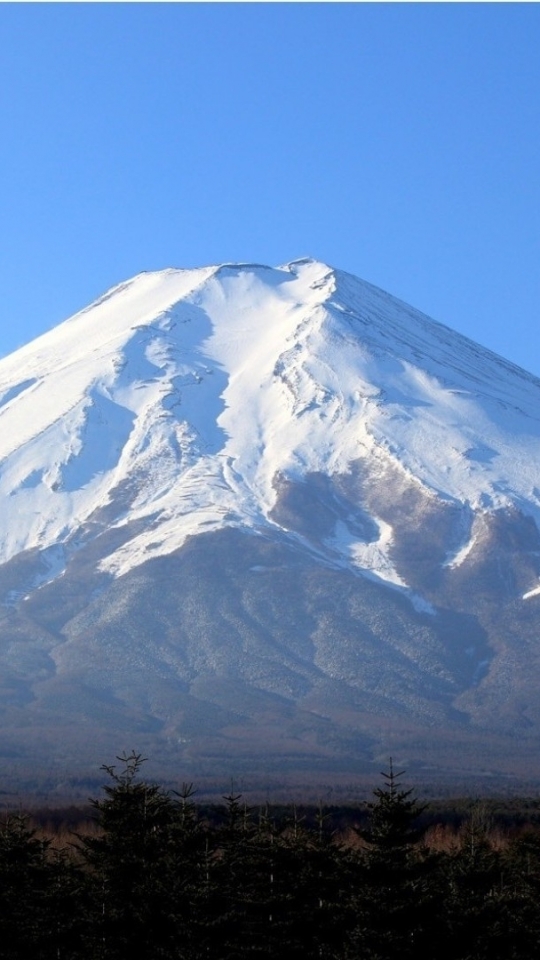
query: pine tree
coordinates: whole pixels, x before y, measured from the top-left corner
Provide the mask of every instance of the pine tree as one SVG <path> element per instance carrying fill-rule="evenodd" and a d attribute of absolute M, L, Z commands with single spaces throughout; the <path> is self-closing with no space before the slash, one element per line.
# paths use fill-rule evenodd
<path fill-rule="evenodd" d="M 207 830 L 198 817 L 193 798 L 194 791 L 191 783 L 184 783 L 180 791 L 174 793 L 174 816 L 163 847 L 163 864 L 161 890 L 163 908 L 167 911 L 171 934 L 171 943 L 175 946 L 170 955 L 176 960 L 198 960 L 208 954 L 208 908 L 210 900 L 214 853 L 211 847 Z"/>
<path fill-rule="evenodd" d="M 0 954 L 4 960 L 61 960 L 86 957 L 84 940 L 85 880 L 81 870 L 66 854 L 52 851 L 50 841 L 39 839 L 24 815 L 8 815 L 0 825 Z"/>
<path fill-rule="evenodd" d="M 503 884 L 500 854 L 492 849 L 489 840 L 490 820 L 482 803 L 476 803 L 462 833 L 461 847 L 445 862 L 445 879 L 447 886 L 443 930 L 449 956 L 459 958 L 473 956 L 479 960 L 507 960 L 514 955 L 508 942 L 509 926 Z"/>
<path fill-rule="evenodd" d="M 207 948 L 208 957 L 217 960 L 233 960 L 250 954 L 260 946 L 262 910 L 261 879 L 263 872 L 261 865 L 261 852 L 257 829 L 251 812 L 243 801 L 241 794 L 235 792 L 233 785 L 229 794 L 223 798 L 226 802 L 225 821 L 214 837 L 215 855 L 211 863 L 209 886 L 208 913 L 211 918 Z"/>
<path fill-rule="evenodd" d="M 40 954 L 44 946 L 44 927 L 46 922 L 43 911 L 43 898 L 46 892 L 48 876 L 46 854 L 48 843 L 39 840 L 29 826 L 27 817 L 20 815 L 10 815 L 5 818 L 0 827 L 0 940 L 5 958 L 10 960 Z"/>
<path fill-rule="evenodd" d="M 306 824 L 306 817 L 299 817 L 295 807 L 292 817 L 283 823 L 275 845 L 274 864 L 274 914 L 279 923 L 274 924 L 275 957 L 280 957 L 279 944 L 283 944 L 286 955 L 300 960 L 316 960 L 320 957 L 341 959 L 345 928 L 346 902 L 342 851 L 327 827 L 325 814 L 320 807 L 314 828 Z"/>
<path fill-rule="evenodd" d="M 367 960 L 404 960 L 428 955 L 426 944 L 429 926 L 428 893 L 422 861 L 415 853 L 414 848 L 421 837 L 414 824 L 424 809 L 414 797 L 412 789 L 402 789 L 400 781 L 405 771 L 395 772 L 390 759 L 389 771 L 382 773 L 385 785 L 374 790 L 375 800 L 367 804 L 369 819 L 368 829 L 359 832 L 367 847 L 357 858 L 357 890 L 356 894 L 357 924 L 352 934 L 349 955 L 354 956 L 358 952 Z"/>
<path fill-rule="evenodd" d="M 407 859 L 406 854 L 410 847 L 418 841 L 420 834 L 413 826 L 424 809 L 413 795 L 413 789 L 404 790 L 400 786 L 400 780 L 405 771 L 394 772 L 392 759 L 390 758 L 389 771 L 380 774 L 384 779 L 384 787 L 374 789 L 373 794 L 376 800 L 366 805 L 369 816 L 369 829 L 360 833 L 372 851 L 372 860 L 381 859 L 392 863 L 395 868 L 399 861 Z"/>
<path fill-rule="evenodd" d="M 95 957 L 124 958 L 131 955 L 154 960 L 177 955 L 171 952 L 175 944 L 176 925 L 170 911 L 170 873 L 168 869 L 171 838 L 175 823 L 175 806 L 170 796 L 158 785 L 137 779 L 144 760 L 141 755 L 134 752 L 118 758 L 121 764 L 120 772 L 113 766 L 103 766 L 111 781 L 104 786 L 105 799 L 91 800 L 102 832 L 100 836 L 80 838 L 82 855 L 91 871 L 94 892 L 96 940 Z"/>

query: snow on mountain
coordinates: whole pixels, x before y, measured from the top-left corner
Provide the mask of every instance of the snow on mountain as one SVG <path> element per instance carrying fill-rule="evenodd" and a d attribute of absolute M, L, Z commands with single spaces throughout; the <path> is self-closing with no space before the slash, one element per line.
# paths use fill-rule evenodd
<path fill-rule="evenodd" d="M 0 362 L 0 495 L 5 506 L 0 515 L 0 563 L 30 549 L 56 550 L 49 576 L 62 573 L 57 550 L 76 551 L 81 527 L 89 529 L 98 513 L 106 507 L 112 528 L 140 521 L 137 533 L 102 559 L 102 569 L 118 577 L 153 557 L 172 553 L 194 534 L 233 526 L 300 537 L 277 520 L 275 509 L 280 481 L 300 481 L 313 474 L 346 475 L 356 462 L 391 463 L 407 477 L 442 499 L 479 511 L 516 506 L 538 521 L 540 517 L 540 381 L 363 281 L 312 260 L 300 260 L 275 269 L 250 264 L 145 273 L 112 289 L 96 303 Z M 392 529 L 381 517 L 372 517 L 379 533 L 365 540 L 345 517 L 317 548 L 327 564 L 348 567 L 406 588 L 391 559 Z M 447 562 L 458 566 L 472 546 L 470 529 Z"/>
<path fill-rule="evenodd" d="M 538 619 L 540 560 L 540 381 L 371 285 L 311 259 L 274 268 L 245 263 L 143 274 L 116 287 L 82 312 L 0 362 L 0 756 L 17 781 L 76 767 L 82 777 L 125 747 L 158 757 L 162 774 L 235 771 L 305 773 L 312 783 L 402 756 L 446 775 L 476 776 L 478 768 L 527 779 L 540 734 Z"/>

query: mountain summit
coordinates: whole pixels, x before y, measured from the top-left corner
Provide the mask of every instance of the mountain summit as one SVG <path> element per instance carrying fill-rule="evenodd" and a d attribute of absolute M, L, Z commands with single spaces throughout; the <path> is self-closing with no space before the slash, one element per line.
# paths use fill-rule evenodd
<path fill-rule="evenodd" d="M 528 776 L 540 725 L 538 628 L 540 553 L 540 380 L 369 284 L 307 258 L 276 268 L 244 264 L 140 274 L 0 363 L 0 704 L 3 719 L 0 749 L 20 778 L 32 765 L 76 764 L 81 771 L 132 745 L 150 752 L 162 770 L 316 776 L 351 775 L 390 753 L 449 777 L 453 773 Z"/>

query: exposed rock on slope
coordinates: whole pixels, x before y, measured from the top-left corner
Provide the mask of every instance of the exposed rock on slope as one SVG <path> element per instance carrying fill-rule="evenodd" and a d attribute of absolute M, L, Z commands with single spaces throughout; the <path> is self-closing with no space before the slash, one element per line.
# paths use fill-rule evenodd
<path fill-rule="evenodd" d="M 0 706 L 2 717 L 1 753 L 18 777 L 31 767 L 45 769 L 53 759 L 87 771 L 120 750 L 134 746 L 152 754 L 161 771 L 308 773 L 314 779 L 361 770 L 388 753 L 434 769 L 434 775 L 483 770 L 528 777 L 540 730 L 538 633 L 540 553 L 540 381 L 370 285 L 308 259 L 278 268 L 238 265 L 143 274 L 117 287 L 84 311 L 0 362 Z"/>

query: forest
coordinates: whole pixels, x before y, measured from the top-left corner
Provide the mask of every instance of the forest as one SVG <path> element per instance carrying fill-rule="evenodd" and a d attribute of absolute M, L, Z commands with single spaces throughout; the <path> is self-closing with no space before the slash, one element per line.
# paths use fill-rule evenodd
<path fill-rule="evenodd" d="M 308 816 L 293 806 L 277 811 L 268 807 L 250 809 L 233 789 L 213 816 L 197 805 L 191 783 L 174 793 L 144 779 L 143 757 L 133 752 L 104 768 L 107 778 L 102 797 L 91 800 L 96 829 L 72 833 L 67 844 L 45 836 L 25 814 L 6 812 L 0 824 L 0 954 L 4 960 L 123 960 L 234 960 L 246 957 L 341 960 L 431 960 L 442 953 L 450 960 L 527 960 L 537 957 L 540 934 L 540 829 L 535 822 L 498 835 L 481 805 L 472 805 L 458 832 L 425 816 L 426 810 L 390 763 L 370 801 L 348 831 L 338 830 L 329 812 L 322 807 Z"/>

